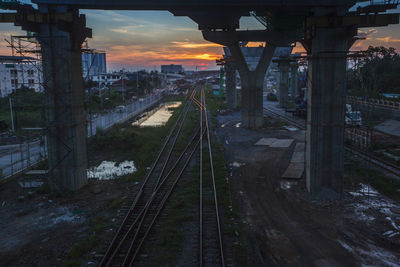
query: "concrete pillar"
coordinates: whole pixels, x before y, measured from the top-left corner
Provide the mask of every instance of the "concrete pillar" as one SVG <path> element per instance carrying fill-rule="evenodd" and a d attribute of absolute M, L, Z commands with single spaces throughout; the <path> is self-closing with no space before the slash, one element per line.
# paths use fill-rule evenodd
<path fill-rule="evenodd" d="M 289 61 L 287 60 L 280 60 L 278 65 L 279 71 L 279 106 L 282 108 L 286 108 L 288 103 L 288 98 L 289 78 Z"/>
<path fill-rule="evenodd" d="M 263 123 L 263 90 L 264 78 L 269 65 L 273 56 L 275 50 L 275 46 L 266 46 L 262 54 L 259 62 L 255 70 L 250 70 L 238 44 L 229 46 L 230 51 L 235 62 L 240 75 L 242 88 L 242 108 L 241 106 L 242 124 L 243 127 L 253 129 L 262 127 Z"/>
<path fill-rule="evenodd" d="M 294 101 L 299 94 L 298 85 L 298 65 L 295 63 L 294 63 L 290 65 L 291 75 L 291 84 L 290 89 L 291 95 L 291 99 L 294 103 Z"/>
<path fill-rule="evenodd" d="M 313 197 L 323 199 L 335 199 L 341 197 L 344 169 L 344 127 L 346 84 L 346 53 L 349 47 L 348 42 L 348 30 L 344 27 L 336 28 L 317 28 L 313 39 L 311 43 L 311 58 L 309 62 L 308 97 L 307 131 L 306 140 L 306 159 L 307 163 L 306 170 L 306 184 Z"/>
<path fill-rule="evenodd" d="M 71 191 L 77 190 L 87 183 L 87 169 L 86 132 L 84 102 L 84 94 L 82 70 L 81 45 L 84 39 L 75 27 L 71 27 L 71 32 L 63 31 L 59 29 L 59 25 L 49 24 L 41 25 L 39 41 L 41 45 L 44 82 L 46 101 L 46 111 L 48 150 L 48 156 L 51 187 L 56 190 Z M 56 7 L 58 12 L 66 12 L 62 8 Z"/>
<path fill-rule="evenodd" d="M 237 106 L 237 100 L 236 79 L 236 69 L 233 62 L 228 62 L 225 66 L 226 76 L 226 81 L 225 79 L 226 85 L 226 95 L 227 105 L 228 109 L 232 110 L 236 108 Z"/>

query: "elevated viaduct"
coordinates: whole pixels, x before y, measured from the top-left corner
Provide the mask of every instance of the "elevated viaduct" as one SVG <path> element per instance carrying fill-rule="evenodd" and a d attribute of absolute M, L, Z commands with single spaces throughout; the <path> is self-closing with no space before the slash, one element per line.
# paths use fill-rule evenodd
<path fill-rule="evenodd" d="M 340 198 L 342 190 L 342 179 L 344 171 L 344 127 L 346 54 L 356 39 L 358 28 L 383 26 L 400 22 L 398 14 L 382 14 L 389 9 L 397 6 L 386 0 L 384 5 L 372 8 L 373 4 L 353 12 L 348 10 L 359 1 L 350 0 L 163 0 L 32 0 L 38 5 L 37 9 L 25 5 L 16 8 L 17 13 L 3 13 L 1 17 L 3 22 L 12 22 L 26 30 L 37 32 L 43 55 L 43 65 L 48 108 L 47 113 L 50 169 L 55 185 L 68 190 L 76 190 L 86 183 L 86 167 L 87 167 L 81 67 L 81 45 L 86 37 L 91 37 L 91 30 L 86 28 L 85 17 L 79 14 L 79 9 L 130 10 L 162 10 L 169 11 L 177 16 L 187 16 L 197 23 L 205 39 L 228 47 L 238 67 L 242 85 L 242 126 L 249 128 L 257 128 L 263 125 L 262 88 L 264 77 L 276 47 L 286 47 L 301 41 L 309 56 L 308 112 L 307 125 L 307 186 L 313 197 L 324 197 L 328 192 Z M 250 69 L 238 44 L 242 41 L 254 41 L 267 43 L 257 65 Z M 249 16 L 250 12 L 254 12 L 268 21 L 266 30 L 239 31 L 239 21 L 242 16 Z"/>

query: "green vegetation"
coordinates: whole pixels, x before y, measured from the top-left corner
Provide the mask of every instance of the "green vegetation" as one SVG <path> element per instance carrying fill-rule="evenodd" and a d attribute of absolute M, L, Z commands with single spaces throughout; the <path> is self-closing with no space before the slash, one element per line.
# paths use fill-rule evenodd
<path fill-rule="evenodd" d="M 230 240 L 225 239 L 225 247 L 229 247 L 232 243 L 233 254 L 237 261 L 244 264 L 244 262 L 246 255 L 246 250 L 244 246 L 244 236 L 243 234 L 244 228 L 236 209 L 232 201 L 229 183 L 227 179 L 228 175 L 226 167 L 226 160 L 224 154 L 224 148 L 213 134 L 211 137 L 211 143 L 213 155 L 215 178 L 217 194 L 220 210 L 220 214 L 223 224 L 222 228 L 224 236 L 228 237 Z M 224 109 L 223 99 L 213 95 L 211 89 L 206 87 L 206 98 L 207 106 L 212 115 L 210 127 L 213 128 L 216 124 L 215 116 L 217 115 L 219 110 Z M 208 150 L 206 155 L 203 156 L 204 160 L 208 160 Z M 207 169 L 207 162 L 203 168 Z"/>
<path fill-rule="evenodd" d="M 44 123 L 43 105 L 44 97 L 44 93 L 38 93 L 31 89 L 25 87 L 21 87 L 21 88 L 9 95 L 9 97 L 0 98 L 0 120 L 4 120 L 8 125 L 11 130 L 11 120 L 9 98 L 11 98 L 13 110 L 14 123 L 16 130 L 26 127 L 43 127 Z"/>
<path fill-rule="evenodd" d="M 198 206 L 199 199 L 198 182 L 197 175 L 196 177 L 192 172 L 191 179 L 179 184 L 175 194 L 173 196 L 168 204 L 167 214 L 160 222 L 161 228 L 159 237 L 151 249 L 153 255 L 157 255 L 157 258 L 154 258 L 153 266 L 162 266 L 173 263 L 177 258 L 180 249 L 182 245 L 183 237 L 183 232 L 182 230 L 184 226 L 191 222 L 197 222 L 193 212 Z"/>
<path fill-rule="evenodd" d="M 400 181 L 386 177 L 382 172 L 367 166 L 363 165 L 363 161 L 357 161 L 355 160 L 351 166 L 346 166 L 345 171 L 344 183 L 346 187 L 358 187 L 359 183 L 369 184 L 381 193 L 396 200 L 400 200 Z"/>
<path fill-rule="evenodd" d="M 87 253 L 94 249 L 94 248 L 98 247 L 102 240 L 103 239 L 99 237 L 102 232 L 104 232 L 105 226 L 108 222 L 106 219 L 98 216 L 90 220 L 89 225 L 90 229 L 89 234 L 85 239 L 81 240 L 74 244 L 74 245 L 68 253 L 66 259 L 63 263 L 63 266 L 68 267 L 82 266 L 82 262 Z"/>
<path fill-rule="evenodd" d="M 139 180 L 145 176 L 147 166 L 150 166 L 159 150 L 165 137 L 178 118 L 183 108 L 183 104 L 174 113 L 165 126 L 157 127 L 144 127 L 146 128 L 133 127 L 127 124 L 122 124 L 116 125 L 107 131 L 98 131 L 96 135 L 90 140 L 90 144 L 95 151 L 92 153 L 111 152 L 110 157 L 123 160 L 130 159 L 134 160 L 137 168 L 137 172 L 124 178 L 118 180 L 118 184 L 122 185 L 127 181 Z M 102 240 L 105 228 L 109 228 L 109 225 L 116 226 L 107 219 L 99 215 L 89 221 L 89 233 L 87 237 L 75 243 L 67 255 L 63 264 L 65 266 L 82 266 L 82 262 L 86 259 L 88 253 L 98 248 Z M 106 211 L 114 213 L 123 203 L 123 199 L 117 197 L 107 206 Z M 41 189 L 46 191 L 46 187 Z"/>
<path fill-rule="evenodd" d="M 128 159 L 134 161 L 137 169 L 137 172 L 127 177 L 128 179 L 137 180 L 141 179 L 145 175 L 147 167 L 151 166 L 152 163 L 162 144 L 164 139 L 168 134 L 171 128 L 175 123 L 183 109 L 184 105 L 180 105 L 165 125 L 160 127 L 134 127 L 129 124 L 119 124 L 115 125 L 110 129 L 106 131 L 98 131 L 89 141 L 91 146 L 95 150 L 94 153 L 105 151 L 109 152 L 111 157 L 118 160 L 124 160 Z"/>
<path fill-rule="evenodd" d="M 365 53 L 365 57 L 358 60 L 355 65 L 354 68 L 348 71 L 347 82 L 348 94 L 358 96 L 367 96 L 371 98 L 382 98 L 381 93 L 400 93 L 400 85 L 398 75 L 400 72 L 400 57 L 395 48 L 375 47 L 370 46 Z"/>
<path fill-rule="evenodd" d="M 263 127 L 268 128 L 278 128 L 283 126 L 287 126 L 288 124 L 285 122 L 276 118 L 272 117 L 267 115 L 267 116 L 264 117 L 264 120 Z"/>
<path fill-rule="evenodd" d="M 142 70 L 137 73 L 126 73 L 123 85 L 120 81 L 119 84 L 113 85 L 108 89 L 98 91 L 98 83 L 89 80 L 85 82 L 84 87 L 86 91 L 85 99 L 86 109 L 92 113 L 98 113 L 107 110 L 114 109 L 116 106 L 123 105 L 130 99 L 142 97 L 150 93 L 155 89 L 161 87 L 161 79 L 157 71 L 152 71 L 149 73 L 144 70 Z M 120 89 L 124 88 L 124 94 L 123 96 Z M 139 81 L 135 80 L 139 77 Z"/>
<path fill-rule="evenodd" d="M 160 237 L 154 245 L 149 248 L 152 254 L 157 256 L 154 266 L 174 264 L 182 248 L 184 237 L 184 232 L 185 226 L 190 228 L 191 224 L 198 225 L 198 218 L 193 216 L 197 213 L 199 198 L 199 164 L 197 163 L 190 168 L 190 179 L 186 179 L 179 184 L 168 206 L 167 212 L 166 216 L 161 219 L 160 223 L 161 229 L 159 233 Z M 241 235 L 243 227 L 235 210 L 232 206 L 231 196 L 227 176 L 226 162 L 224 156 L 223 148 L 217 141 L 215 136 L 211 136 L 212 140 L 212 147 L 217 193 L 220 210 L 220 214 L 223 224 L 222 228 L 225 242 L 225 247 L 229 249 L 233 248 L 235 255 L 239 260 L 243 258 L 245 251 Z M 207 88 L 207 105 L 210 114 L 213 114 L 211 118 L 211 128 L 215 123 L 215 117 L 219 111 L 225 109 L 222 99 L 217 96 L 212 95 L 211 89 Z M 204 143 L 203 158 L 203 167 L 204 187 L 212 188 L 212 184 L 211 179 L 206 179 L 211 177 L 209 157 L 209 152 Z M 191 137 L 190 129 L 198 123 L 198 112 L 191 111 L 188 115 L 188 120 L 183 129 L 184 140 Z M 177 147 L 183 148 L 187 141 L 182 144 L 178 142 Z M 207 199 L 207 204 L 214 204 L 212 199 Z"/>
<path fill-rule="evenodd" d="M 278 101 L 277 95 L 272 93 L 268 93 L 267 96 L 267 100 L 270 101 Z"/>
<path fill-rule="evenodd" d="M 85 108 L 93 114 L 94 113 L 99 113 L 104 111 L 105 110 L 111 110 L 115 108 L 116 106 L 123 105 L 124 103 L 123 98 L 119 92 L 117 90 L 113 89 L 108 89 L 110 90 L 106 90 L 100 94 L 95 93 L 87 94 L 86 94 L 85 98 L 87 99 L 85 100 L 86 106 Z"/>
<path fill-rule="evenodd" d="M 189 222 L 194 222 L 193 210 L 195 210 L 198 204 L 198 179 L 195 179 L 199 176 L 193 173 L 195 169 L 191 168 L 191 177 L 189 180 L 182 178 L 184 180 L 179 183 L 173 195 L 168 203 L 168 206 L 166 216 L 162 218 L 160 222 L 161 228 L 157 241 L 148 248 L 153 255 L 157 255 L 157 258 L 154 259 L 153 266 L 159 266 L 174 262 L 181 247 L 183 239 L 183 234 L 181 229 Z M 194 131 L 198 122 L 198 115 L 196 109 L 190 109 L 187 115 L 186 121 L 182 129 L 181 138 L 177 141 L 175 149 L 173 153 L 175 156 L 179 156 L 186 146 L 189 140 L 193 137 Z M 190 170 L 189 166 L 186 170 Z"/>

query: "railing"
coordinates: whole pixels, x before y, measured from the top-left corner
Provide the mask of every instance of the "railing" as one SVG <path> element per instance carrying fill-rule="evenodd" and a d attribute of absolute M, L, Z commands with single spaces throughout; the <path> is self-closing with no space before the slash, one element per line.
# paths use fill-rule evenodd
<path fill-rule="evenodd" d="M 381 99 L 365 99 L 361 97 L 351 96 L 347 96 L 347 102 L 352 103 L 357 103 L 367 105 L 395 110 L 399 110 L 400 112 L 400 101 L 393 101 Z"/>
<path fill-rule="evenodd" d="M 113 111 L 108 113 L 96 115 L 99 117 L 94 118 L 88 123 L 87 128 L 88 137 L 95 135 L 98 129 L 102 129 L 104 130 L 109 128 L 116 123 L 120 123 L 142 112 L 151 106 L 162 98 L 162 94 L 157 94 L 159 95 L 154 95 L 148 96 L 141 101 L 137 101 L 132 103 L 125 106 L 124 110 L 118 111 Z"/>
<path fill-rule="evenodd" d="M 357 147 L 364 149 L 368 149 L 372 146 L 373 142 L 373 131 L 355 127 L 350 127 L 352 128 L 346 128 L 345 131 L 345 139 Z"/>
<path fill-rule="evenodd" d="M 0 168 L 1 166 L 0 180 L 9 178 L 23 171 L 28 169 L 47 158 L 46 139 L 44 138 L 37 139 L 18 144 L 2 146 L 0 148 Z"/>

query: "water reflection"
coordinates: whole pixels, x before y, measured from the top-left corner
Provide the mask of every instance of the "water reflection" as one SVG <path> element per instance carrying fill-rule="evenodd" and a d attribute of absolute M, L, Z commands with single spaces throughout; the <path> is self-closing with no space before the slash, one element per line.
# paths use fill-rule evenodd
<path fill-rule="evenodd" d="M 171 109 L 179 107 L 182 103 L 183 102 L 168 102 L 170 103 L 166 103 L 158 110 L 152 115 L 140 124 L 140 127 L 154 127 L 161 126 L 165 125 L 171 116 L 172 116 L 173 112 Z"/>

